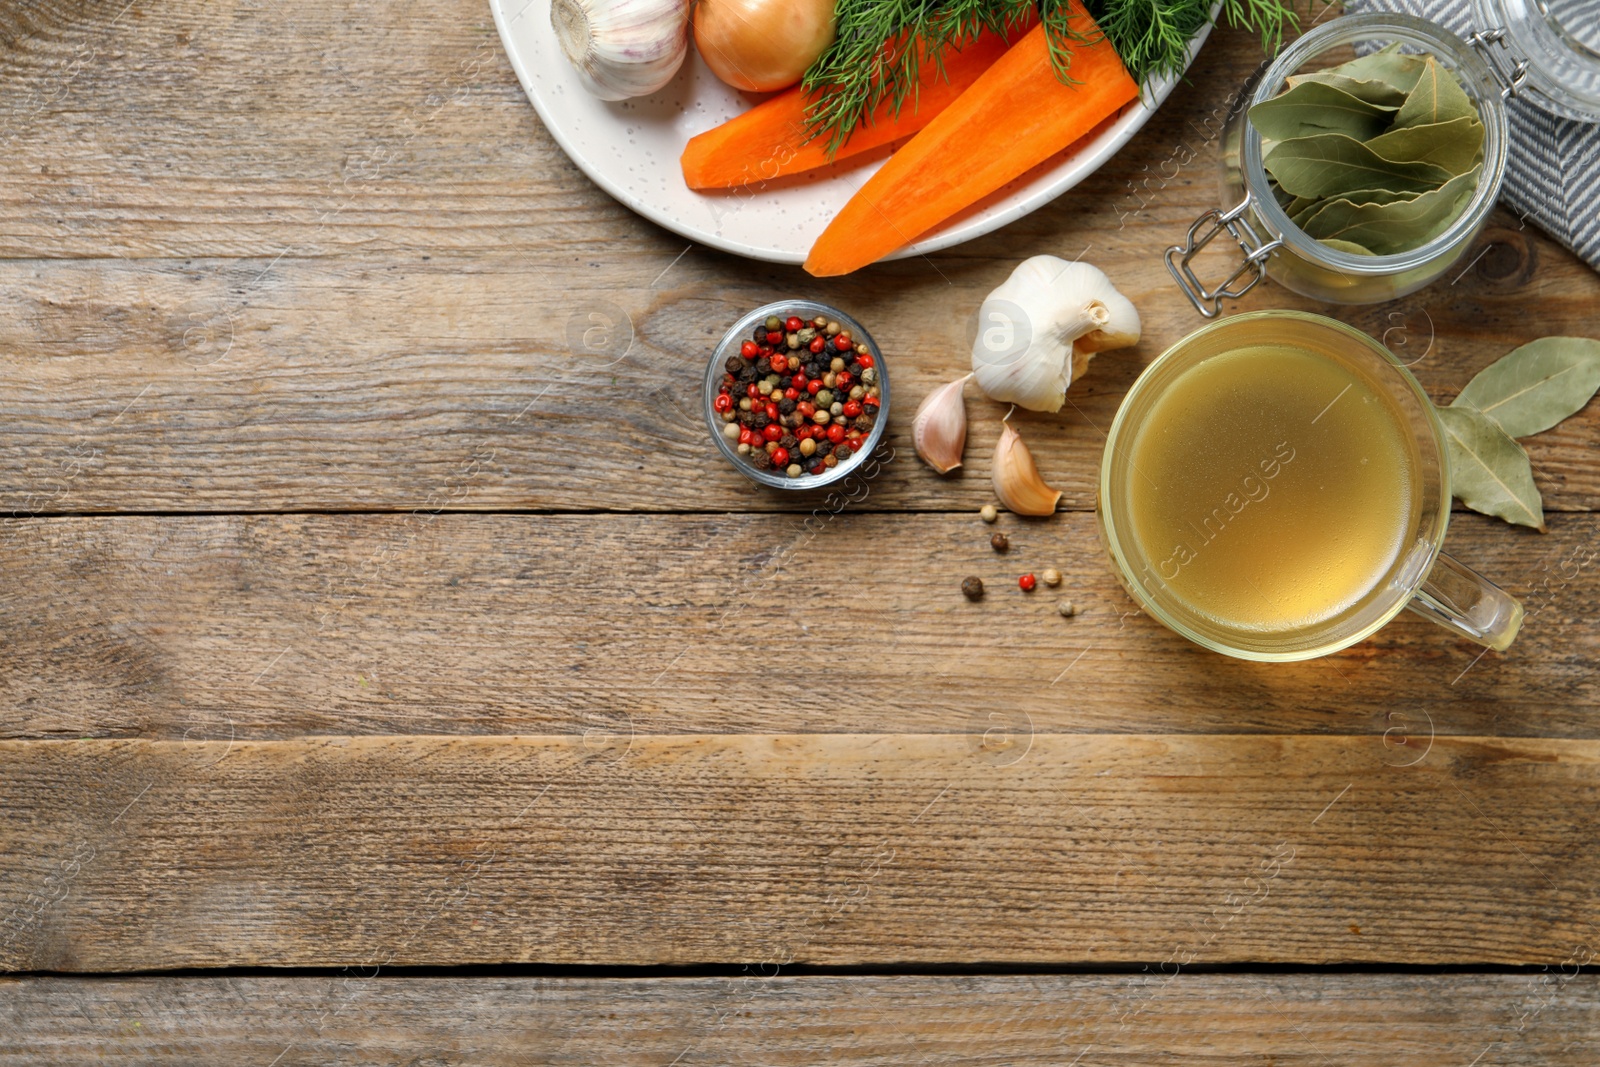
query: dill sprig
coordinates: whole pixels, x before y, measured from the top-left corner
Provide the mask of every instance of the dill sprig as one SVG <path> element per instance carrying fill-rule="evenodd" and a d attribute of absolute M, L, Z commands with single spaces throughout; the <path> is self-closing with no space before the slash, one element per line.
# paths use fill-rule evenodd
<path fill-rule="evenodd" d="M 1136 81 L 1182 73 L 1189 39 L 1210 21 L 1214 0 L 1085 0 L 1087 9 Z M 1234 27 L 1245 27 L 1261 33 L 1264 50 L 1274 53 L 1281 43 L 1285 30 L 1299 25 L 1292 7 L 1281 0 L 1222 0 L 1221 12 Z"/>
<path fill-rule="evenodd" d="M 836 10 L 837 38 L 806 72 L 803 85 L 815 96 L 808 112 L 808 139 L 826 136 L 829 153 L 836 152 L 852 132 L 886 101 L 893 117 L 909 102 L 913 105 L 923 63 L 932 61 L 942 78 L 945 48 L 959 48 L 986 30 L 1002 34 L 1016 28 L 1035 7 L 1047 31 L 1052 65 L 1057 77 L 1068 84 L 1073 47 L 1106 37 L 1137 82 L 1182 71 L 1189 38 L 1210 19 L 1214 0 L 1086 0 L 1086 9 L 1099 26 L 1099 34 L 1084 33 L 1067 0 L 838 0 Z M 1286 27 L 1298 25 L 1288 0 L 1221 0 L 1230 23 L 1258 30 L 1268 51 L 1276 50 Z"/>

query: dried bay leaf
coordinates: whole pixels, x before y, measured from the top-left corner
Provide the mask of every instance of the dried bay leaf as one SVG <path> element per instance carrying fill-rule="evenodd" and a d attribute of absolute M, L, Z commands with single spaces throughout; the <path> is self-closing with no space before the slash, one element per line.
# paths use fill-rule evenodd
<path fill-rule="evenodd" d="M 1453 175 L 1432 163 L 1398 162 L 1385 159 L 1358 140 L 1343 134 L 1325 134 L 1295 138 L 1278 142 L 1265 157 L 1264 165 L 1271 177 L 1286 191 L 1296 196 L 1317 197 L 1335 197 L 1351 191 L 1379 187 L 1399 192 L 1425 192 L 1447 182 Z"/>
<path fill-rule="evenodd" d="M 1285 83 L 1292 88 L 1303 84 L 1320 83 L 1340 90 L 1359 99 L 1395 112 L 1405 102 L 1410 86 L 1404 88 L 1390 82 L 1373 79 L 1360 79 L 1340 74 L 1330 70 L 1289 76 Z M 1419 74 L 1421 67 L 1420 62 L 1417 66 Z"/>
<path fill-rule="evenodd" d="M 1248 117 L 1266 141 L 1263 162 L 1274 197 L 1296 227 L 1337 249 L 1388 255 L 1414 250 L 1449 229 L 1470 201 L 1480 179 L 1484 128 L 1476 109 L 1451 70 L 1432 55 L 1403 53 L 1397 44 L 1326 70 L 1292 75 L 1285 92 L 1252 108 Z"/>
<path fill-rule="evenodd" d="M 1371 256 L 1376 254 L 1370 249 L 1362 245 L 1349 241 L 1336 238 L 1320 239 L 1323 244 L 1334 249 L 1352 254 Z"/>
<path fill-rule="evenodd" d="M 1451 469 L 1452 494 L 1470 509 L 1545 532 L 1541 498 L 1533 480 L 1531 464 L 1525 451 L 1490 417 L 1472 408 L 1452 407 L 1435 409 L 1444 428 Z"/>
<path fill-rule="evenodd" d="M 1325 203 L 1324 199 L 1309 197 L 1294 197 L 1285 208 L 1285 212 L 1297 226 L 1302 225 L 1303 216 L 1308 216 Z"/>
<path fill-rule="evenodd" d="M 1394 110 L 1368 103 L 1338 88 L 1316 82 L 1309 82 L 1294 87 L 1275 97 L 1251 107 L 1248 118 L 1265 138 L 1279 141 L 1324 133 L 1341 133 L 1363 141 L 1376 137 L 1389 126 Z"/>
<path fill-rule="evenodd" d="M 1401 109 L 1395 114 L 1393 129 L 1401 129 L 1417 126 L 1445 123 L 1461 117 L 1479 118 L 1478 111 L 1454 75 L 1431 56 L 1426 57 L 1424 70 Z"/>
<path fill-rule="evenodd" d="M 1362 56 L 1321 73 L 1325 75 L 1334 73 L 1350 79 L 1365 81 L 1378 81 L 1392 86 L 1402 94 L 1409 94 L 1418 82 L 1425 68 L 1426 59 L 1422 55 L 1398 52 L 1400 43 L 1396 42 L 1376 52 Z"/>
<path fill-rule="evenodd" d="M 1463 206 L 1477 186 L 1482 167 L 1476 167 L 1471 171 L 1452 179 L 1441 187 L 1409 199 L 1398 199 L 1388 203 L 1355 204 L 1345 199 L 1333 200 L 1309 216 L 1302 225 L 1306 233 L 1320 240 L 1336 239 L 1358 243 L 1381 255 L 1397 254 L 1419 246 L 1448 227 L 1460 214 Z"/>
<path fill-rule="evenodd" d="M 1600 340 L 1558 336 L 1543 338 L 1517 348 L 1476 375 L 1450 405 L 1454 408 L 1473 409 L 1494 419 L 1511 438 L 1524 437 L 1547 430 L 1584 407 L 1600 387 Z"/>
<path fill-rule="evenodd" d="M 1366 141 L 1367 147 L 1386 159 L 1398 162 L 1422 162 L 1434 164 L 1454 175 L 1462 174 L 1480 162 L 1484 137 L 1484 127 L 1475 115 L 1461 117 L 1445 122 L 1392 129 Z"/>

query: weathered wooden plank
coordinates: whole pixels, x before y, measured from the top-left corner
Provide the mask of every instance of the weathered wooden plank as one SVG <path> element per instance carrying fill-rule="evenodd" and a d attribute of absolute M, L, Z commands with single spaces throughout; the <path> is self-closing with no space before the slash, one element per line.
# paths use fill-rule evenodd
<path fill-rule="evenodd" d="M 845 512 L 836 515 L 574 516 L 438 515 L 125 517 L 35 520 L 0 529 L 0 737 L 286 738 L 300 734 L 891 731 L 1365 733 L 1422 745 L 1432 733 L 1598 737 L 1600 634 L 1599 528 L 1593 516 L 1555 515 L 1545 537 L 1476 515 L 1457 516 L 1449 546 L 1524 599 L 1530 618 L 1508 654 L 1487 653 L 1406 612 L 1372 640 L 1320 661 L 1252 665 L 1198 649 L 1139 613 L 1114 578 L 1090 514 L 985 526 L 977 517 Z M 1015 576 L 1053 566 L 1066 575 L 1061 589 L 1021 594 Z M 966 574 L 982 576 L 989 594 L 969 604 L 957 588 Z M 1012 549 L 999 556 L 987 541 L 994 528 L 1010 533 Z M 1062 597 L 1079 607 L 1074 619 L 1057 615 Z"/>
<path fill-rule="evenodd" d="M 1593 975 L 1576 973 L 1576 959 L 1522 975 L 1421 974 L 1149 975 L 605 979 L 394 977 L 362 971 L 326 977 L 0 978 L 0 1065 L 47 1067 L 93 1061 L 170 1067 L 207 1064 L 474 1064 L 483 1067 L 576 1064 L 758 1063 L 787 1065 L 1008 1064 L 1020 1067 L 1108 1064 L 1269 1063 L 1287 1065 L 1456 1067 L 1473 1062 L 1509 1067 L 1592 1064 L 1600 1025 L 1600 990 Z"/>
<path fill-rule="evenodd" d="M 563 156 L 527 101 L 500 46 L 487 6 L 472 0 L 398 0 L 379 9 L 296 0 L 267 4 L 244 0 L 159 5 L 32 0 L 0 11 L 0 236 L 0 258 L 320 256 L 347 252 L 536 249 L 587 259 L 683 246 L 675 238 L 639 220 L 595 187 Z M 1208 93 L 1179 93 L 1145 142 L 1161 154 L 1124 153 L 1145 197 L 1176 173 L 1167 145 L 1175 138 L 1216 137 L 1216 112 L 1261 57 L 1260 45 L 1248 34 L 1222 29 L 1213 35 L 1190 74 Z M 968 254 L 1009 257 L 1006 239 L 990 238 Z M 1060 226 L 1025 224 L 1027 233 L 1054 235 Z"/>
<path fill-rule="evenodd" d="M 829 282 L 699 249 L 634 217 L 588 183 L 560 154 L 522 97 L 480 5 L 400 3 L 353 19 L 338 9 L 294 0 L 278 5 L 35 5 L 15 15 L 0 69 L 0 256 L 0 317 L 0 512 L 407 509 L 442 501 L 463 509 L 772 509 L 796 504 L 757 491 L 707 451 L 692 397 L 706 342 L 751 305 L 790 294 L 816 295 L 857 312 L 891 353 L 899 397 L 893 442 L 905 458 L 875 490 L 874 508 L 973 509 L 990 498 L 986 475 L 1001 408 L 976 398 L 966 474 L 942 481 L 910 460 L 907 417 L 922 394 L 963 371 L 977 304 L 1025 254 L 1082 255 L 1104 267 L 1144 311 L 1147 339 L 1137 350 L 1102 356 L 1061 417 L 1024 417 L 1022 427 L 1067 508 L 1090 508 L 1102 431 L 1140 367 L 1200 322 L 1174 290 L 1158 255 L 1215 196 L 1212 159 L 1228 93 L 1178 93 L 1114 161 L 1068 196 L 999 233 L 947 253 Z M 1405 351 L 1430 389 L 1446 398 L 1492 358 L 1540 333 L 1589 333 L 1600 276 L 1504 214 L 1462 275 L 1393 305 L 1337 312 Z M 1549 510 L 1591 510 L 1600 494 L 1600 475 L 1586 457 L 1600 422 L 1595 410 L 1531 445 Z M 1222 29 L 1201 54 L 1195 84 L 1232 87 L 1256 64 L 1259 46 L 1246 35 Z M 594 350 L 580 343 L 594 313 L 618 325 Z M 1246 306 L 1311 305 L 1267 285 Z M 37 257 L 131 257 L 66 263 Z"/>
<path fill-rule="evenodd" d="M 1035 735 L 1025 750 L 987 748 L 979 735 L 736 735 L 682 737 L 328 738 L 280 742 L 0 742 L 0 851 L 10 857 L 0 967 L 104 971 L 236 965 L 389 965 L 497 962 L 640 964 L 715 962 L 851 964 L 1165 961 L 1168 966 L 1241 961 L 1553 964 L 1597 937 L 1591 888 L 1600 872 L 1600 742 L 1437 737 L 1421 761 L 1401 769 L 1379 737 Z"/>
<path fill-rule="evenodd" d="M 806 508 L 787 495 L 757 489 L 712 451 L 698 406 L 698 375 L 726 324 L 757 303 L 816 290 L 773 268 L 743 268 L 745 279 L 729 283 L 723 256 L 664 253 L 613 262 L 580 278 L 537 257 L 430 260 L 0 264 L 0 509 L 16 514 L 133 510 L 560 509 L 691 510 Z M 942 479 L 914 459 L 909 417 L 923 394 L 966 371 L 970 322 L 985 292 L 1008 274 L 1009 260 L 942 266 L 945 277 L 903 274 L 880 279 L 869 295 L 855 281 L 822 293 L 867 320 L 890 355 L 895 391 L 890 441 L 900 458 L 873 487 L 873 508 L 971 510 L 993 499 L 988 474 L 1004 408 L 970 389 L 966 468 Z M 1441 402 L 1514 345 L 1546 333 L 1591 333 L 1600 275 L 1590 275 L 1565 302 L 1547 271 L 1511 285 L 1485 277 L 1445 290 L 1439 300 L 1339 312 L 1418 360 L 1413 369 Z M 1018 425 L 1066 509 L 1091 509 L 1104 432 L 1128 387 L 1146 363 L 1199 324 L 1144 241 L 1113 231 L 1090 231 L 1107 245 L 1094 254 L 1145 311 L 1146 341 L 1134 350 L 1101 355 L 1060 416 L 1021 414 Z M 1600 469 L 1591 461 L 1600 405 L 1528 443 L 1548 511 L 1592 509 L 1600 496 Z M 617 331 L 590 335 L 599 351 L 582 348 L 591 314 Z"/>

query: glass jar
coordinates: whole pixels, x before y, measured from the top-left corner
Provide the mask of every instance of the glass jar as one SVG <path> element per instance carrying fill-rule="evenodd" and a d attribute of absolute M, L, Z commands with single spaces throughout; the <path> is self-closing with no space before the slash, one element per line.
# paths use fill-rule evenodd
<path fill-rule="evenodd" d="M 1509 137 L 1505 100 L 1516 95 L 1563 117 L 1600 122 L 1600 55 L 1568 32 L 1535 0 L 1475 0 L 1480 20 L 1497 19 L 1495 27 L 1464 39 L 1435 23 L 1400 13 L 1373 13 L 1339 17 L 1297 39 L 1277 57 L 1233 116 L 1221 139 L 1223 207 L 1206 212 L 1191 225 L 1185 243 L 1167 249 L 1168 269 L 1199 312 L 1207 318 L 1219 315 L 1223 300 L 1240 297 L 1267 276 L 1299 294 L 1338 304 L 1376 303 L 1405 296 L 1435 281 L 1461 259 L 1483 227 L 1504 183 Z M 1337 249 L 1312 238 L 1293 223 L 1273 195 L 1263 163 L 1262 136 L 1248 119 L 1248 108 L 1279 95 L 1291 74 L 1332 65 L 1331 51 L 1341 59 L 1397 43 L 1407 52 L 1429 53 L 1454 73 L 1477 109 L 1485 130 L 1482 177 L 1466 207 L 1449 227 L 1414 250 L 1388 255 L 1362 255 Z M 1225 280 L 1209 285 L 1196 276 L 1193 259 L 1214 240 L 1226 233 L 1243 258 Z"/>

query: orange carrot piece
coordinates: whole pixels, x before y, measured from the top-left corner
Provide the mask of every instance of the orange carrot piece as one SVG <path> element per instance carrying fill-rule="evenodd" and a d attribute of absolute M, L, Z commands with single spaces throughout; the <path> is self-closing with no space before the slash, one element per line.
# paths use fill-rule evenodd
<path fill-rule="evenodd" d="M 1045 28 L 1038 25 L 996 62 L 961 96 L 900 149 L 856 192 L 813 245 L 804 267 L 815 277 L 843 275 L 882 258 L 1072 144 L 1140 93 L 1108 41 L 1074 46 L 1070 74 L 1081 84 L 1065 85 L 1052 72 Z M 1073 19 L 1089 21 L 1089 15 L 1074 1 Z"/>
<path fill-rule="evenodd" d="M 733 188 L 812 170 L 829 164 L 826 135 L 807 141 L 806 111 L 812 96 L 796 86 L 689 140 L 680 160 L 685 180 L 690 189 Z M 868 121 L 859 126 L 832 159 L 846 158 L 915 134 L 970 87 L 1034 23 L 1032 19 L 1006 37 L 986 32 L 958 49 L 946 49 L 943 61 L 944 77 L 926 53 L 919 67 L 919 82 L 896 116 L 888 100 L 877 108 Z"/>

